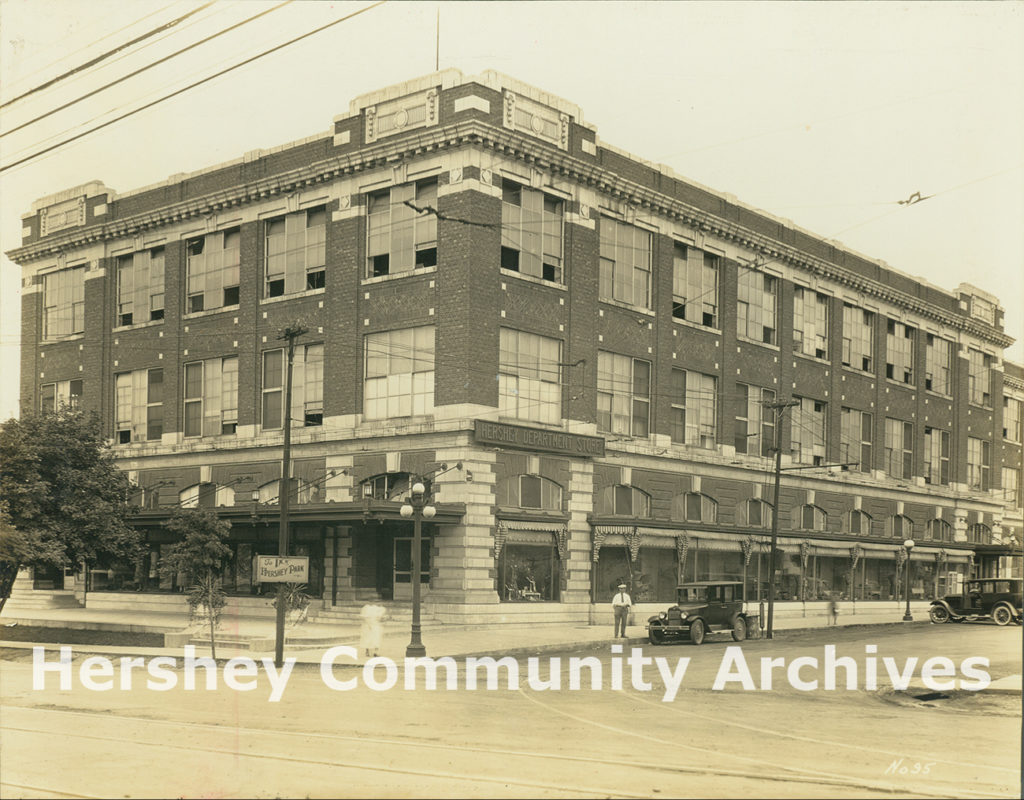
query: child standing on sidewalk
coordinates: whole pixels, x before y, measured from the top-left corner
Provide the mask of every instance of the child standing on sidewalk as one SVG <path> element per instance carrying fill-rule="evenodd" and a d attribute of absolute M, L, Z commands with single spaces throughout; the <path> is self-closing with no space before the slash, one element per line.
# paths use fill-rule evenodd
<path fill-rule="evenodd" d="M 360 612 L 361 621 L 360 644 L 359 649 L 364 657 L 374 657 L 379 655 L 382 644 L 383 632 L 382 622 L 386 614 L 386 609 L 382 606 L 375 604 L 364 605 Z"/>

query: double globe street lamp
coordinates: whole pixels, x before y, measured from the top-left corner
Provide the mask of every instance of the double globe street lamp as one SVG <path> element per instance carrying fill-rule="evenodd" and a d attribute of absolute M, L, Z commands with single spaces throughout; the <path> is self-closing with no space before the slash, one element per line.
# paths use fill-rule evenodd
<path fill-rule="evenodd" d="M 426 651 L 421 639 L 420 609 L 421 605 L 421 564 L 422 520 L 434 518 L 437 509 L 429 503 L 424 484 L 418 480 L 412 486 L 410 496 L 400 509 L 401 516 L 405 518 L 413 517 L 414 537 L 412 548 L 412 597 L 413 607 L 411 629 L 411 640 L 406 650 L 406 657 L 412 658 L 425 657 Z"/>
<path fill-rule="evenodd" d="M 905 574 L 906 596 L 906 607 L 903 621 L 913 621 L 913 619 L 910 608 L 911 589 L 910 580 L 910 569 L 911 553 L 915 545 L 914 539 L 906 539 L 903 543 L 906 553 L 906 570 Z"/>

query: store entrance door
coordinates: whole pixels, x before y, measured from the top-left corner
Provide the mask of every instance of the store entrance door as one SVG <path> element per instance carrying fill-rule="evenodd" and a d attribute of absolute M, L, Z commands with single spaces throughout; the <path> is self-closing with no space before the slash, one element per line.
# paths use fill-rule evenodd
<path fill-rule="evenodd" d="M 393 600 L 410 600 L 412 596 L 412 557 L 413 537 L 396 537 L 393 541 Z M 431 540 L 424 536 L 421 540 L 421 570 L 420 574 L 421 592 L 429 585 L 430 573 L 430 560 Z"/>

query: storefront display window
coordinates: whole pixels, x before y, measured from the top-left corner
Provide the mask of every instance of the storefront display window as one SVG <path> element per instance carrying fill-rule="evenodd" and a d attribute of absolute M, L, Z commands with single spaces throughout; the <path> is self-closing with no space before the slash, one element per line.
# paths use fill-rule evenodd
<path fill-rule="evenodd" d="M 673 602 L 676 598 L 676 588 L 678 584 L 678 559 L 672 539 L 673 548 L 640 546 L 636 562 L 631 560 L 628 546 L 606 546 L 601 549 L 597 569 L 596 585 L 598 596 L 597 601 L 601 602 L 606 594 L 610 598 L 620 583 L 625 583 L 634 603 L 649 602 Z"/>
<path fill-rule="evenodd" d="M 553 539 L 550 544 L 506 543 L 501 552 L 498 565 L 499 581 L 499 594 L 502 601 L 515 602 L 556 602 L 559 598 L 559 563 Z"/>

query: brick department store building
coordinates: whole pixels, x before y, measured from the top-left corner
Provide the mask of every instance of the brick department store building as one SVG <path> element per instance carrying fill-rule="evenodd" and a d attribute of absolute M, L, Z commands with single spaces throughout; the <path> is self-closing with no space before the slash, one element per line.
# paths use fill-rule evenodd
<path fill-rule="evenodd" d="M 9 254 L 23 269 L 22 413 L 53 411 L 63 401 L 100 412 L 120 465 L 134 482 L 135 523 L 147 534 L 148 558 L 89 574 L 89 606 L 138 608 L 172 599 L 181 588 L 156 570 L 170 535 L 161 526 L 176 505 L 209 505 L 232 523 L 230 592 L 253 597 L 253 557 L 277 552 L 283 424 L 293 420 L 292 553 L 311 557 L 310 590 L 322 615 L 373 599 L 403 602 L 411 595 L 411 522 L 398 514 L 412 478 L 426 477 L 438 515 L 425 525 L 422 580 L 426 613 L 441 621 L 586 621 L 603 609 L 621 579 L 639 603 L 665 604 L 679 580 L 743 578 L 750 598 L 766 594 L 774 440 L 780 434 L 785 468 L 782 479 L 777 594 L 783 606 L 839 598 L 890 607 L 902 597 L 903 540 L 913 538 L 911 594 L 918 601 L 953 590 L 967 574 L 1019 574 L 1022 372 L 1001 356 L 1010 344 L 997 298 L 968 284 L 949 290 L 930 285 L 604 143 L 574 104 L 491 71 L 472 78 L 451 69 L 358 97 L 325 133 L 122 194 L 95 182 L 41 198 L 23 218 L 23 244 Z M 283 328 L 297 320 L 309 331 L 297 341 L 292 405 L 285 410 Z M 71 569 L 34 575 L 35 590 L 72 593 L 84 580 Z"/>

